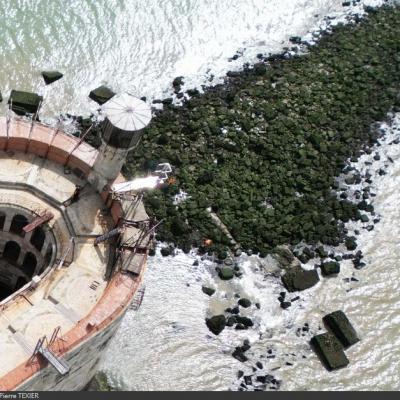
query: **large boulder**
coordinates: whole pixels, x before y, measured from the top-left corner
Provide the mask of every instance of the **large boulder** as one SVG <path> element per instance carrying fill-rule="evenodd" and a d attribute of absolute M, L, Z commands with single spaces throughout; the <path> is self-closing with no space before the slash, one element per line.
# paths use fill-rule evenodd
<path fill-rule="evenodd" d="M 107 87 L 103 85 L 93 90 L 89 93 L 89 98 L 101 105 L 105 103 L 112 98 L 115 94 L 112 90 Z"/>
<path fill-rule="evenodd" d="M 35 93 L 13 90 L 12 90 L 7 104 L 11 104 L 11 109 L 17 114 L 22 116 L 28 113 L 34 114 L 38 111 L 40 103 L 43 101 L 43 97 Z"/>
<path fill-rule="evenodd" d="M 285 273 L 282 277 L 282 282 L 287 290 L 290 292 L 301 291 L 309 288 L 315 285 L 319 280 L 318 274 L 316 270 L 305 270 L 299 266 L 294 268 L 293 268 Z"/>
<path fill-rule="evenodd" d="M 210 331 L 216 335 L 217 335 L 222 332 L 226 325 L 226 319 L 224 315 L 217 315 L 207 319 L 206 320 L 206 324 Z"/>
<path fill-rule="evenodd" d="M 41 73 L 46 84 L 47 85 L 48 85 L 62 78 L 63 76 L 63 74 L 57 71 L 42 71 Z"/>
<path fill-rule="evenodd" d="M 314 349 L 319 356 L 321 360 L 329 371 L 335 370 L 346 366 L 350 363 L 345 354 L 342 346 L 338 339 L 333 335 L 329 333 L 324 333 L 314 336 L 311 340 L 311 344 Z"/>
<path fill-rule="evenodd" d="M 327 315 L 323 317 L 323 321 L 326 325 L 332 332 L 340 341 L 345 348 L 346 348 L 358 342 L 359 340 L 358 336 L 355 330 L 345 314 L 340 309 Z"/>

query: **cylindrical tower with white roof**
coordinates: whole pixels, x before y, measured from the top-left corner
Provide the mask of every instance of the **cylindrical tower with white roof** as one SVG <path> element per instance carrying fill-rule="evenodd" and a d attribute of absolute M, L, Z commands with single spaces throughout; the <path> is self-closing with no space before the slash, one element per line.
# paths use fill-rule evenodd
<path fill-rule="evenodd" d="M 103 122 L 101 136 L 102 144 L 99 150 L 99 154 L 93 167 L 93 170 L 89 177 L 89 181 L 101 192 L 105 190 L 107 186 L 115 180 L 120 172 L 129 151 L 136 147 L 141 137 L 143 130 L 149 123 L 151 119 L 151 109 L 145 102 L 127 93 L 123 93 L 115 96 L 102 106 L 102 113 L 105 118 Z"/>

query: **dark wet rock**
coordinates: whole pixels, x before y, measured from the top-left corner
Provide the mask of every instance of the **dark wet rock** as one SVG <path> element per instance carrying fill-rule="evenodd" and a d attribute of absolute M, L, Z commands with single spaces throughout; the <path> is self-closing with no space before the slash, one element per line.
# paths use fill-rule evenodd
<path fill-rule="evenodd" d="M 240 300 L 239 298 L 238 304 L 243 307 L 246 308 L 250 307 L 251 305 L 252 304 L 250 300 L 246 298 L 241 298 Z"/>
<path fill-rule="evenodd" d="M 168 106 L 172 104 L 173 102 L 173 98 L 166 98 L 162 100 L 162 104 L 166 106 Z"/>
<path fill-rule="evenodd" d="M 240 379 L 244 374 L 245 373 L 241 370 L 239 370 L 237 374 L 238 379 Z"/>
<path fill-rule="evenodd" d="M 11 107 L 14 112 L 19 115 L 24 115 L 28 113 L 35 114 L 38 110 L 40 105 L 44 98 L 35 93 L 13 90 L 12 90 L 7 104 L 11 104 Z"/>
<path fill-rule="evenodd" d="M 300 298 L 301 297 L 297 296 L 293 298 L 289 301 L 293 302 L 299 300 Z"/>
<path fill-rule="evenodd" d="M 290 42 L 294 43 L 295 44 L 301 44 L 301 37 L 297 36 L 293 36 L 289 38 Z"/>
<path fill-rule="evenodd" d="M 260 376 L 257 376 L 256 379 L 258 382 L 265 383 L 273 383 L 274 377 L 273 375 L 264 375 Z"/>
<path fill-rule="evenodd" d="M 286 309 L 290 307 L 291 306 L 291 302 L 281 302 L 280 305 L 282 309 Z"/>
<path fill-rule="evenodd" d="M 290 292 L 299 291 L 305 290 L 315 285 L 319 281 L 319 277 L 317 271 L 313 270 L 305 270 L 301 267 L 297 267 L 290 270 L 285 273 L 282 277 L 282 282 L 287 290 Z"/>
<path fill-rule="evenodd" d="M 342 368 L 348 365 L 349 361 L 344 353 L 343 348 L 339 340 L 333 335 L 329 333 L 325 333 L 314 336 L 311 340 L 311 344 L 313 348 L 319 356 L 321 360 L 329 371 L 334 370 Z"/>
<path fill-rule="evenodd" d="M 346 248 L 351 251 L 356 249 L 357 247 L 356 239 L 353 237 L 348 237 L 350 238 L 346 238 L 345 243 Z"/>
<path fill-rule="evenodd" d="M 162 247 L 160 251 L 162 256 L 166 257 L 171 255 L 172 253 L 172 251 L 170 247 Z"/>
<path fill-rule="evenodd" d="M 42 71 L 41 73 L 46 84 L 47 85 L 48 85 L 62 78 L 63 76 L 63 74 L 57 71 Z"/>
<path fill-rule="evenodd" d="M 233 278 L 234 276 L 234 272 L 232 268 L 226 267 L 220 267 L 222 268 L 217 268 L 218 274 L 221 280 L 229 280 Z"/>
<path fill-rule="evenodd" d="M 338 262 L 334 261 L 330 261 L 328 262 L 322 263 L 320 266 L 322 275 L 325 276 L 335 275 L 339 273 L 340 271 L 340 265 Z"/>
<path fill-rule="evenodd" d="M 232 356 L 236 359 L 241 362 L 246 362 L 248 359 L 245 355 L 243 351 L 238 347 L 237 346 L 232 354 Z"/>
<path fill-rule="evenodd" d="M 249 386 L 253 385 L 252 384 L 252 376 L 244 376 L 244 380 L 246 385 Z"/>
<path fill-rule="evenodd" d="M 89 98 L 101 105 L 105 103 L 112 98 L 115 94 L 111 89 L 103 85 L 93 90 L 89 93 Z"/>
<path fill-rule="evenodd" d="M 340 341 L 345 348 L 346 348 L 358 342 L 359 339 L 355 330 L 345 314 L 340 309 L 327 315 L 323 317 L 323 321 L 329 328 L 332 332 Z"/>
<path fill-rule="evenodd" d="M 237 323 L 235 322 L 237 322 L 235 317 L 233 316 L 231 316 L 227 319 L 226 326 L 231 327 Z"/>
<path fill-rule="evenodd" d="M 244 352 L 248 351 L 251 347 L 250 342 L 248 340 L 244 340 L 243 345 L 239 348 Z"/>
<path fill-rule="evenodd" d="M 324 246 L 319 246 L 316 250 L 316 252 L 320 258 L 326 258 L 328 256 L 328 252 L 322 247 Z"/>
<path fill-rule="evenodd" d="M 148 256 L 155 256 L 156 252 L 154 248 L 152 248 L 150 249 L 148 254 L 150 255 Z"/>
<path fill-rule="evenodd" d="M 235 327 L 236 330 L 246 330 L 248 327 L 241 323 L 238 323 Z"/>
<path fill-rule="evenodd" d="M 180 88 L 183 84 L 184 83 L 183 78 L 182 76 L 178 76 L 180 77 L 176 77 L 173 81 L 172 84 L 175 89 L 180 90 Z"/>
<path fill-rule="evenodd" d="M 215 293 L 215 289 L 213 288 L 208 287 L 204 286 L 202 286 L 202 289 L 203 293 L 208 294 L 206 295 L 211 296 Z"/>
<path fill-rule="evenodd" d="M 198 266 L 199 265 L 199 261 L 197 260 L 195 260 L 192 265 L 194 266 Z"/>
<path fill-rule="evenodd" d="M 240 311 L 238 306 L 236 306 L 232 308 L 231 311 L 232 314 L 239 314 Z"/>
<path fill-rule="evenodd" d="M 242 324 L 247 327 L 252 327 L 254 325 L 252 320 L 250 318 L 242 316 L 236 316 L 236 319 L 238 323 Z"/>
<path fill-rule="evenodd" d="M 256 302 L 258 303 L 255 303 L 256 308 L 258 309 L 262 308 L 261 307 L 260 303 Z"/>
<path fill-rule="evenodd" d="M 262 369 L 263 369 L 263 364 L 259 361 L 257 361 L 256 364 L 257 368 Z"/>
<path fill-rule="evenodd" d="M 206 320 L 206 324 L 210 331 L 216 335 L 218 335 L 222 332 L 226 325 L 226 319 L 224 315 L 217 315 L 207 319 Z"/>

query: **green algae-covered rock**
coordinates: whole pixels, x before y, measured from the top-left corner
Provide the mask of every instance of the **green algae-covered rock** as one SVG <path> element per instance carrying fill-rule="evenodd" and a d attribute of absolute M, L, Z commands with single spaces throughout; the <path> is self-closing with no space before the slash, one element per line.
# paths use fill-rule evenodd
<path fill-rule="evenodd" d="M 223 266 L 225 267 L 222 267 L 217 269 L 219 277 L 223 280 L 229 280 L 233 278 L 234 276 L 234 271 L 232 268 Z"/>
<path fill-rule="evenodd" d="M 101 105 L 103 104 L 112 98 L 115 94 L 111 89 L 103 85 L 93 90 L 89 93 L 89 98 Z"/>
<path fill-rule="evenodd" d="M 46 84 L 47 85 L 48 85 L 62 78 L 63 76 L 63 74 L 57 71 L 42 71 L 41 73 Z"/>
<path fill-rule="evenodd" d="M 145 195 L 146 210 L 153 216 L 164 221 L 157 234 L 159 240 L 176 243 L 181 248 L 188 243 L 195 247 L 201 246 L 204 240 L 210 237 L 214 243 L 205 250 L 212 254 L 227 246 L 234 247 L 223 233 L 216 234 L 214 222 L 205 210 L 211 206 L 243 251 L 266 255 L 279 245 L 295 245 L 301 242 L 311 246 L 336 246 L 345 240 L 344 223 L 351 220 L 365 219 L 359 211 L 370 212 L 371 208 L 364 203 L 358 206 L 332 192 L 339 188 L 337 177 L 341 174 L 348 160 L 356 160 L 364 149 L 373 145 L 378 140 L 377 128 L 370 129 L 373 122 L 385 118 L 388 111 L 399 102 L 397 97 L 400 81 L 398 36 L 400 38 L 400 7 L 380 7 L 375 14 L 370 13 L 358 23 L 334 27 L 332 34 L 323 35 L 318 44 L 309 48 L 304 56 L 291 58 L 281 54 L 262 58 L 259 65 L 230 73 L 226 84 L 205 88 L 203 93 L 183 102 L 181 107 L 170 106 L 158 111 L 143 135 L 143 145 L 129 154 L 124 171 L 129 176 L 148 172 L 144 166 L 146 160 L 164 160 L 173 164 L 177 186 L 190 194 L 191 198 L 175 207 L 170 190 L 164 190 L 157 196 L 151 192 Z M 182 235 L 173 235 L 171 221 L 177 215 L 188 223 L 188 232 Z M 362 176 L 356 171 L 350 170 L 345 172 L 349 183 L 361 182 Z M 146 202 L 156 196 L 159 203 L 153 207 Z M 356 248 L 355 240 L 346 243 L 349 250 Z M 303 260 L 311 257 L 304 253 Z"/>
<path fill-rule="evenodd" d="M 203 293 L 207 294 L 208 296 L 212 296 L 215 292 L 216 290 L 213 288 L 211 288 L 206 286 L 202 286 L 202 289 Z"/>
<path fill-rule="evenodd" d="M 43 97 L 35 93 L 13 90 L 12 90 L 7 104 L 11 104 L 11 107 L 14 112 L 19 115 L 24 115 L 28 113 L 35 114 L 38 110 L 40 104 L 43 100 Z"/>
<path fill-rule="evenodd" d="M 345 348 L 346 348 L 358 342 L 359 340 L 358 336 L 355 330 L 345 314 L 340 309 L 327 315 L 323 317 L 323 321 L 332 332 L 340 341 Z"/>
<path fill-rule="evenodd" d="M 323 276 L 328 276 L 338 274 L 340 271 L 340 265 L 338 262 L 334 261 L 330 261 L 328 262 L 323 263 L 320 265 L 321 271 Z"/>
<path fill-rule="evenodd" d="M 311 340 L 311 344 L 314 349 L 321 359 L 321 360 L 325 365 L 327 369 L 331 371 L 345 367 L 350 363 L 344 352 L 341 344 L 337 338 L 333 335 L 329 333 L 326 333 L 318 335 L 314 336 Z"/>
<path fill-rule="evenodd" d="M 298 291 L 302 291 L 307 289 L 315 285 L 319 280 L 318 274 L 316 270 L 305 270 L 299 266 L 294 268 L 293 268 L 286 272 L 282 277 L 282 282 L 287 290 L 290 292 Z"/>

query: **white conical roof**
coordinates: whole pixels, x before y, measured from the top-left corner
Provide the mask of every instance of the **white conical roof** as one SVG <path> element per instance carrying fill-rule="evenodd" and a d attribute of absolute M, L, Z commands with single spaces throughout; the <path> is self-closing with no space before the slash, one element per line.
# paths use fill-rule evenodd
<path fill-rule="evenodd" d="M 150 107 L 143 101 L 127 93 L 121 93 L 113 97 L 102 106 L 102 114 L 116 127 L 125 131 L 134 131 L 142 129 L 149 124 L 152 116 Z"/>

